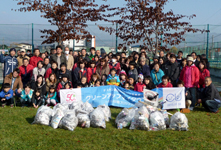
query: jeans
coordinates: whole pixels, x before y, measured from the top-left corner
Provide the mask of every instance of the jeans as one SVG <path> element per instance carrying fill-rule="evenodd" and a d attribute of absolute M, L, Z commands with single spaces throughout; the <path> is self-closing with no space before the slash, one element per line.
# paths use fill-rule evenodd
<path fill-rule="evenodd" d="M 192 103 L 190 107 L 195 107 L 196 99 L 196 95 L 197 97 L 196 92 L 196 88 L 194 87 L 192 88 L 186 88 L 189 90 L 192 97 Z"/>
<path fill-rule="evenodd" d="M 217 112 L 219 108 L 220 106 L 221 108 L 221 103 L 216 102 L 218 101 L 212 100 L 208 100 L 202 103 L 204 108 L 212 112 Z"/>

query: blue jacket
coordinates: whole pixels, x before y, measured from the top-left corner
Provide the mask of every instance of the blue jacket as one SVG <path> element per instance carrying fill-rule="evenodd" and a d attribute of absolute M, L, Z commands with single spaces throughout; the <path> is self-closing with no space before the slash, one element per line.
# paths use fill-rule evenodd
<path fill-rule="evenodd" d="M 144 65 L 142 68 L 141 65 L 138 69 L 138 74 L 143 74 L 144 77 L 149 76 L 150 76 L 150 69 L 148 65 Z"/>
<path fill-rule="evenodd" d="M 112 84 L 110 85 L 114 84 L 118 84 L 119 85 L 120 84 L 120 80 L 118 75 L 115 74 L 115 76 L 112 76 L 110 73 L 107 78 L 106 82 Z"/>
<path fill-rule="evenodd" d="M 4 90 L 3 89 L 0 93 L 0 98 L 6 98 L 6 100 L 7 100 L 13 97 L 13 90 L 11 88 L 6 94 Z M 10 94 L 10 96 L 5 97 L 5 95 L 7 95 Z"/>
<path fill-rule="evenodd" d="M 4 57 L 4 56 L 2 53 L 0 56 L 0 62 L 3 63 L 4 63 L 4 68 L 3 77 L 4 77 L 9 74 L 13 72 L 14 69 L 18 67 L 18 62 L 16 57 L 12 57 L 11 55 Z"/>
<path fill-rule="evenodd" d="M 26 101 L 30 100 L 31 98 L 32 100 L 33 90 L 31 88 L 30 91 L 27 96 L 25 93 L 25 90 L 22 90 L 21 94 L 21 98 Z"/>
<path fill-rule="evenodd" d="M 164 75 L 164 73 L 160 68 L 159 71 L 156 73 L 154 69 L 152 70 L 150 75 L 152 79 L 154 84 L 157 85 L 158 85 L 162 82 L 162 78 Z"/>
<path fill-rule="evenodd" d="M 52 99 L 56 101 L 58 104 L 57 93 L 56 91 L 54 94 L 50 99 Z M 48 98 L 48 94 L 50 93 L 47 93 L 46 98 Z"/>

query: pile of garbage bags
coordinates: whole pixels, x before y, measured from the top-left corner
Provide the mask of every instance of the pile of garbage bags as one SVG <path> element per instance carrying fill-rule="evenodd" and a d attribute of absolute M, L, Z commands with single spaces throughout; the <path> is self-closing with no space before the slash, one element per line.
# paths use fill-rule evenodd
<path fill-rule="evenodd" d="M 38 110 L 34 119 L 34 121 L 32 124 L 50 125 L 54 129 L 58 128 L 62 128 L 67 130 L 74 131 L 74 130 L 77 126 L 85 128 L 93 127 L 102 128 L 106 128 L 106 122 L 110 121 L 111 117 L 111 112 L 109 107 L 105 105 L 100 105 L 95 109 L 93 108 L 91 104 L 87 102 L 83 103 L 82 101 L 77 101 L 70 104 L 58 104 L 52 108 L 45 106 L 40 106 Z"/>
<path fill-rule="evenodd" d="M 115 122 L 116 124 L 118 129 L 121 129 L 127 127 L 132 130 L 136 129 L 139 130 L 154 131 L 165 130 L 168 128 L 174 130 L 183 131 L 187 131 L 188 129 L 188 120 L 185 115 L 185 114 L 178 112 L 174 114 L 170 119 L 168 113 L 166 110 L 161 110 L 152 106 L 147 106 L 140 104 L 136 104 L 137 107 L 127 108 L 125 108 L 120 112 L 116 118 Z"/>

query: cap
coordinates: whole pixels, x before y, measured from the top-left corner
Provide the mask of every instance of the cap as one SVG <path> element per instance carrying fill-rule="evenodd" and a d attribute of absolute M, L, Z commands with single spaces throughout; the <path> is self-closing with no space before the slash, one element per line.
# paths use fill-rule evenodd
<path fill-rule="evenodd" d="M 193 61 L 193 57 L 191 56 L 190 55 L 187 59 L 187 61 Z"/>
<path fill-rule="evenodd" d="M 144 79 L 143 74 L 139 74 L 138 77 L 139 78 L 143 81 L 143 77 Z"/>
<path fill-rule="evenodd" d="M 26 50 L 24 49 L 20 49 L 20 52 L 26 52 Z"/>

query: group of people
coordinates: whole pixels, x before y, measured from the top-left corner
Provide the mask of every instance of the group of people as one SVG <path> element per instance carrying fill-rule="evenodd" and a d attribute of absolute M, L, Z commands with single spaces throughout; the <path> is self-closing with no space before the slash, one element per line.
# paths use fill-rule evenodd
<path fill-rule="evenodd" d="M 143 92 L 143 89 L 147 89 L 151 90 L 155 88 L 185 87 L 186 91 L 186 101 L 187 107 L 191 110 L 200 103 L 207 109 L 213 112 L 217 112 L 221 103 L 219 93 L 212 83 L 212 80 L 210 76 L 209 63 L 205 56 L 206 55 L 198 55 L 194 52 L 193 52 L 185 58 L 183 58 L 183 52 L 179 51 L 177 55 L 169 52 L 165 55 L 164 51 L 160 51 L 159 55 L 155 55 L 151 61 L 146 53 L 145 49 L 141 48 L 140 53 L 134 51 L 129 56 L 124 52 L 114 54 L 111 52 L 107 54 L 98 50 L 93 47 L 90 48 L 90 52 L 88 55 L 85 48 L 80 51 L 73 51 L 66 47 L 63 52 L 62 46 L 57 46 L 56 49 L 52 49 L 49 55 L 48 51 L 41 54 L 39 49 L 34 49 L 34 56 L 30 53 L 26 55 L 26 51 L 22 49 L 16 54 L 16 49 L 10 49 L 8 56 L 4 56 L 4 51 L 0 56 L 0 62 L 5 64 L 3 73 L 4 81 L 0 95 L 0 99 L 3 107 L 7 104 L 13 107 L 15 102 L 15 97 L 19 97 L 22 106 L 32 106 L 37 108 L 41 105 L 56 105 L 60 100 L 59 90 L 64 89 L 81 88 L 90 87 L 95 87 L 107 85 L 113 85 L 120 86 L 128 90 Z"/>

